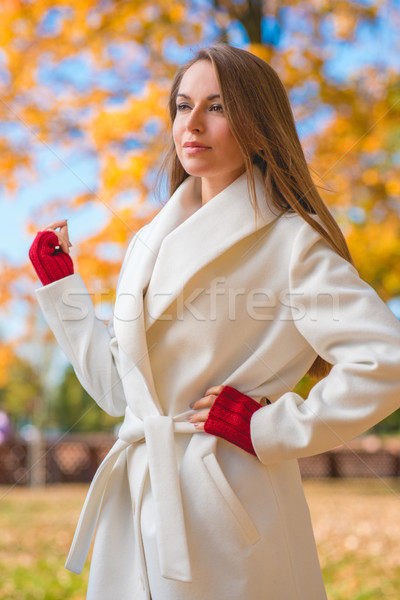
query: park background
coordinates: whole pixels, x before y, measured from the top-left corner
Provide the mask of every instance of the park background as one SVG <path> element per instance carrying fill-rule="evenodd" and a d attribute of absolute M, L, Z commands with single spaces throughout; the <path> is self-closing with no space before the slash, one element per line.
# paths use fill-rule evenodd
<path fill-rule="evenodd" d="M 74 263 L 91 291 L 99 318 L 109 320 L 120 265 L 129 240 L 137 230 L 155 214 L 166 197 L 165 183 L 155 190 L 157 172 L 169 135 L 166 117 L 169 86 L 177 67 L 202 47 L 221 40 L 245 48 L 265 59 L 277 70 L 288 91 L 306 156 L 321 194 L 343 230 L 359 272 L 400 317 L 400 299 L 400 2 L 393 0 L 287 0 L 197 0 L 192 2 L 103 0 L 2 0 L 0 7 L 0 409 L 10 422 L 0 425 L 0 437 L 44 437 L 114 431 L 116 421 L 99 410 L 81 388 L 38 311 L 34 290 L 39 284 L 27 257 L 34 233 L 56 219 L 68 218 Z M 366 483 L 305 483 L 317 520 L 321 504 L 328 510 L 315 527 L 330 600 L 395 598 L 400 585 L 400 557 L 394 539 L 399 540 L 399 483 L 378 478 Z M 0 598 L 35 599 L 84 598 L 84 581 L 64 572 L 62 567 L 83 495 L 83 488 L 28 490 L 21 487 L 24 477 L 0 491 Z M 385 441 L 387 436 L 400 438 L 400 415 L 399 411 L 371 431 Z M 314 382 L 305 377 L 297 388 L 305 396 Z M 348 533 L 357 514 L 362 528 Z M 347 500 L 351 500 L 355 512 L 350 514 Z M 337 514 L 343 510 L 343 528 Z"/>

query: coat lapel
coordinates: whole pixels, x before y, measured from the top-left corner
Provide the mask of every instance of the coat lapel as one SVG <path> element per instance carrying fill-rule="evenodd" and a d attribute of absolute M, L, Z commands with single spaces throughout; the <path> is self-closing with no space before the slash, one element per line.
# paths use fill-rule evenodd
<path fill-rule="evenodd" d="M 162 413 L 154 384 L 147 343 L 144 320 L 143 299 L 153 271 L 159 259 L 158 254 L 163 239 L 175 228 L 201 206 L 200 196 L 196 189 L 200 182 L 188 177 L 151 222 L 140 231 L 135 237 L 125 259 L 120 279 L 118 284 L 117 295 L 114 310 L 114 327 L 120 351 L 126 358 L 131 366 L 129 370 L 136 383 L 131 385 L 133 397 L 127 399 L 129 405 L 135 406 L 135 398 L 139 392 L 141 399 L 141 404 L 146 406 L 145 414 L 153 414 L 154 409 Z"/>
<path fill-rule="evenodd" d="M 250 200 L 246 172 L 229 186 L 173 229 L 164 238 L 160 245 L 157 260 L 154 265 L 146 295 L 146 329 L 154 323 L 181 292 L 188 281 L 201 269 L 243 238 L 271 223 L 279 216 L 268 204 L 261 171 L 255 168 L 255 184 L 259 213 L 256 221 L 254 208 Z M 188 189 L 193 193 L 200 194 L 199 186 L 194 187 L 194 177 L 188 180 Z M 176 201 L 170 212 L 177 210 Z M 196 202 L 201 205 L 200 197 Z"/>
<path fill-rule="evenodd" d="M 196 178 L 189 177 L 181 185 L 152 221 L 147 225 L 136 235 L 132 246 L 125 259 L 120 280 L 119 279 L 114 315 L 119 333 L 123 335 L 126 325 L 137 326 L 142 321 L 143 313 L 143 299 L 152 275 L 160 259 L 160 248 L 164 239 L 187 218 L 201 206 L 200 190 L 199 189 L 200 181 Z M 129 331 L 129 338 L 131 338 L 132 331 Z"/>

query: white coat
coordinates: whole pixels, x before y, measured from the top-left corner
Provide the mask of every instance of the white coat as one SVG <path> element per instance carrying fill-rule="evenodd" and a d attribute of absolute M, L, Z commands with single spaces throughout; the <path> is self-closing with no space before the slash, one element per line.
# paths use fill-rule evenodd
<path fill-rule="evenodd" d="M 80 573 L 97 523 L 87 598 L 94 600 L 292 600 L 322 600 L 326 598 L 309 515 L 296 459 L 328 450 L 351 439 L 394 411 L 400 405 L 400 324 L 350 264 L 336 254 L 324 240 L 296 214 L 277 215 L 267 201 L 260 174 L 256 172 L 256 191 L 261 213 L 256 221 L 245 174 L 202 207 L 198 178 L 188 177 L 149 225 L 138 232 L 130 244 L 119 279 L 113 321 L 107 326 L 96 318 L 90 296 L 78 273 L 44 287 L 36 292 L 44 315 L 86 389 L 107 413 L 125 417 L 118 440 L 96 473 L 84 506 L 66 567 Z M 192 413 L 189 404 L 202 396 L 210 385 L 228 384 L 257 399 L 265 395 L 273 402 L 254 413 L 250 429 L 257 458 L 223 440 L 197 430 L 186 419 Z M 291 391 L 318 354 L 334 365 L 331 373 L 314 387 L 306 400 Z"/>

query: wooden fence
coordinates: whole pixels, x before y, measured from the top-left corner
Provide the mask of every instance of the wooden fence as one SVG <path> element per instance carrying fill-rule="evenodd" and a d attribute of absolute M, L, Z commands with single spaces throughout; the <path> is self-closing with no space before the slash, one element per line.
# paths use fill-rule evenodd
<path fill-rule="evenodd" d="M 27 485 L 75 482 L 90 482 L 99 465 L 115 441 L 115 436 L 98 434 L 81 436 L 77 435 L 66 435 L 57 440 L 42 443 L 28 444 L 19 440 L 12 440 L 0 446 L 0 485 Z M 359 438 L 351 443 L 328 452 L 298 460 L 303 478 L 346 477 L 400 477 L 400 437 L 383 443 L 377 438 L 371 436 L 367 439 Z"/>

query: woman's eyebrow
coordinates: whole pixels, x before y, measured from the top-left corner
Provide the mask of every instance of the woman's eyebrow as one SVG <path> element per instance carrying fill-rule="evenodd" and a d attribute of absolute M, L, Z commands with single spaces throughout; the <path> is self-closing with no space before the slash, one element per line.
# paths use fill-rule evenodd
<path fill-rule="evenodd" d="M 221 97 L 220 94 L 212 94 L 214 95 L 210 95 L 205 98 L 209 101 L 216 99 Z M 178 92 L 177 97 L 179 96 L 182 97 L 186 99 L 191 99 L 189 95 L 183 93 L 179 93 Z"/>

